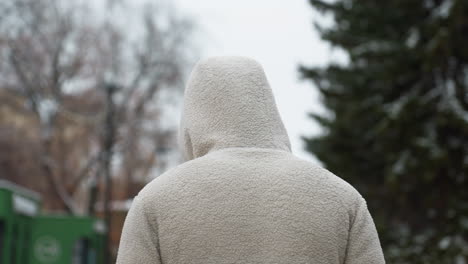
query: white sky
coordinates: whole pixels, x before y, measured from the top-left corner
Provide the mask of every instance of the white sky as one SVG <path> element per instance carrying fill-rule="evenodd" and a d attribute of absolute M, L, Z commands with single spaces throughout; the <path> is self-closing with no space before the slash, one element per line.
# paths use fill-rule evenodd
<path fill-rule="evenodd" d="M 221 55 L 240 55 L 254 58 L 262 64 L 272 87 L 281 116 L 291 139 L 293 151 L 299 157 L 314 161 L 314 157 L 305 151 L 300 136 L 320 133 L 320 128 L 307 116 L 308 112 L 323 112 L 317 92 L 310 81 L 300 81 L 297 69 L 300 62 L 309 65 L 325 65 L 331 60 L 333 55 L 328 45 L 320 40 L 312 25 L 312 21 L 318 15 L 311 7 L 306 0 L 238 0 L 234 1 L 220 0 L 176 0 L 175 5 L 180 13 L 191 15 L 199 25 L 199 44 L 201 48 L 201 57 Z"/>

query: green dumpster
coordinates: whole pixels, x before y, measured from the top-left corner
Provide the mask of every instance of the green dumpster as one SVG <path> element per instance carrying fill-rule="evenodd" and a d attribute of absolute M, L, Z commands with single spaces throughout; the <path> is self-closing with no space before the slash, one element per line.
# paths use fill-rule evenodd
<path fill-rule="evenodd" d="M 98 264 L 103 263 L 104 241 L 105 228 L 102 220 L 93 217 L 62 215 L 49 215 L 40 213 L 41 201 L 40 195 L 27 189 L 4 180 L 0 180 L 0 264 Z"/>

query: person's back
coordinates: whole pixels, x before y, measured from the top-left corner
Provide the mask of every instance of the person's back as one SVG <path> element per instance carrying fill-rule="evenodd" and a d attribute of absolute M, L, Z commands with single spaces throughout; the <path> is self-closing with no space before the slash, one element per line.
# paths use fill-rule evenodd
<path fill-rule="evenodd" d="M 375 227 L 364 200 L 356 190 L 344 181 L 326 170 L 294 156 L 290 153 L 289 139 L 279 116 L 272 93 L 262 69 L 255 61 L 241 57 L 216 57 L 198 63 L 193 72 L 185 94 L 184 110 L 180 132 L 181 143 L 188 161 L 156 178 L 143 189 L 135 199 L 125 223 L 116 264 L 139 263 L 355 263 L 385 263 Z"/>

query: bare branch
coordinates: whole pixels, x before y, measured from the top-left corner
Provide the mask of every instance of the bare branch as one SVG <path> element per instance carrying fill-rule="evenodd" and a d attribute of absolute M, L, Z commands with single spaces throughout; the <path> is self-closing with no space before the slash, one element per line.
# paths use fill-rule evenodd
<path fill-rule="evenodd" d="M 82 181 L 88 176 L 93 167 L 97 165 L 99 161 L 102 156 L 102 152 L 92 155 L 81 169 L 77 176 L 73 181 L 70 188 L 70 194 L 73 195 L 77 190 Z"/>

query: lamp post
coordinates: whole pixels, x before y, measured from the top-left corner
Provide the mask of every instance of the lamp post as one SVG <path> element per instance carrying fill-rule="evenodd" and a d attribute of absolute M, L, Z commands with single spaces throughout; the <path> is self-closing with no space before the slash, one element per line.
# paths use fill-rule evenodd
<path fill-rule="evenodd" d="M 105 237 L 105 246 L 104 263 L 111 264 L 110 238 L 111 224 L 112 215 L 111 214 L 112 188 L 111 165 L 113 154 L 113 149 L 115 142 L 116 127 L 115 120 L 115 106 L 114 95 L 118 88 L 116 84 L 112 83 L 108 83 L 104 85 L 106 97 L 106 111 L 102 143 L 102 148 L 103 152 L 102 159 L 102 175 L 104 178 L 105 187 L 104 192 L 104 219 L 107 230 Z"/>

